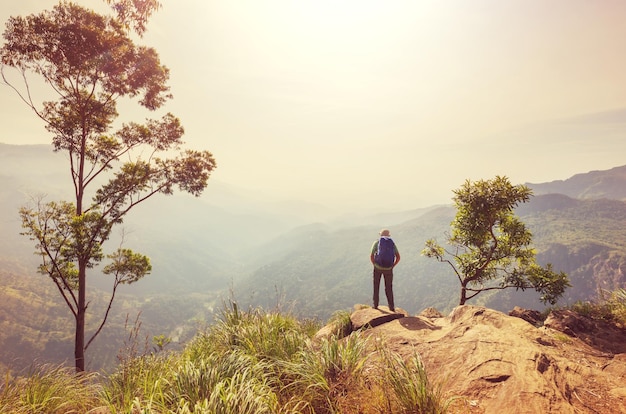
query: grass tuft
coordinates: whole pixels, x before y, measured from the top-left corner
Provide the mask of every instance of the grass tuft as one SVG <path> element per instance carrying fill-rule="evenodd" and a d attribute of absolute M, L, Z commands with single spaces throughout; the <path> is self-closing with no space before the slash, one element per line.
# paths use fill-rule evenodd
<path fill-rule="evenodd" d="M 443 414 L 447 412 L 454 398 L 446 398 L 441 383 L 433 384 L 429 379 L 420 357 L 416 352 L 407 360 L 381 346 L 379 350 L 383 369 L 383 374 L 381 380 L 383 389 L 390 389 L 390 405 L 395 407 L 392 412 L 403 413 Z"/>
<path fill-rule="evenodd" d="M 36 413 L 59 414 L 82 414 L 99 405 L 99 387 L 96 381 L 96 374 L 76 373 L 74 369 L 61 366 L 44 365 L 32 368 L 26 376 L 17 378 L 10 378 L 8 374 L 3 385 L 0 390 L 0 412 L 5 413 L 25 414 Z"/>

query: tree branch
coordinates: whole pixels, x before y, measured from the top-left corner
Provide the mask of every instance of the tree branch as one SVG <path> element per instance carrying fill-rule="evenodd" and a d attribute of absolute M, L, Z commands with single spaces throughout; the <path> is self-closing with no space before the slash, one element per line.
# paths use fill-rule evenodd
<path fill-rule="evenodd" d="M 109 314 L 112 307 L 112 303 L 113 303 L 117 288 L 119 286 L 120 282 L 117 274 L 116 273 L 115 281 L 112 289 L 112 293 L 104 316 L 98 328 L 88 341 L 84 347 L 84 350 L 86 350 L 92 342 L 101 331 L 106 323 Z"/>

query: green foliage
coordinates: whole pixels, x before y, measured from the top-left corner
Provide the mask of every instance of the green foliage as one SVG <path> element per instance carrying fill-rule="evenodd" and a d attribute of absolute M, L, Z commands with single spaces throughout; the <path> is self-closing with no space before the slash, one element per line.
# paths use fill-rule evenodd
<path fill-rule="evenodd" d="M 626 289 L 619 289 L 609 292 L 604 290 L 600 292 L 599 298 L 595 301 L 579 301 L 568 307 L 572 310 L 580 314 L 594 319 L 598 319 L 616 323 L 622 326 L 626 326 Z"/>
<path fill-rule="evenodd" d="M 166 337 L 165 335 L 161 334 L 160 335 L 154 336 L 153 335 L 152 341 L 154 345 L 153 350 L 156 352 L 160 352 L 164 351 L 166 346 L 170 344 L 172 342 L 172 338 L 170 337 Z"/>
<path fill-rule="evenodd" d="M 115 252 L 107 257 L 111 259 L 111 263 L 104 267 L 102 271 L 105 274 L 115 274 L 116 284 L 130 284 L 136 282 L 151 271 L 152 267 L 149 258 L 143 255 L 135 253 L 129 249 L 119 249 Z"/>
<path fill-rule="evenodd" d="M 127 29 L 133 29 L 139 36 L 143 35 L 146 29 L 146 25 L 150 17 L 155 11 L 161 7 L 161 3 L 156 0 L 144 0 L 140 1 L 132 0 L 105 0 L 105 2 L 111 5 L 113 9 L 117 14 L 119 21 L 122 22 Z"/>
<path fill-rule="evenodd" d="M 551 264 L 543 268 L 535 263 L 535 251 L 531 246 L 532 234 L 513 212 L 518 203 L 526 203 L 532 194 L 529 188 L 523 185 L 513 186 L 506 177 L 498 177 L 492 180 L 482 180 L 472 183 L 468 179 L 461 188 L 454 191 L 454 200 L 457 210 L 456 216 L 451 224 L 452 231 L 447 241 L 451 248 L 447 250 L 432 239 L 427 241 L 422 255 L 449 264 L 457 276 L 461 285 L 460 305 L 482 292 L 510 288 L 525 290 L 531 288 L 540 293 L 542 302 L 554 304 L 570 285 L 566 274 L 553 272 Z"/>
<path fill-rule="evenodd" d="M 609 298 L 607 301 L 610 305 L 611 312 L 614 316 L 616 321 L 624 327 L 626 324 L 626 289 L 619 289 L 609 294 Z"/>
<path fill-rule="evenodd" d="M 525 269 L 526 273 L 526 280 L 515 281 L 516 287 L 519 285 L 530 286 L 536 291 L 540 293 L 540 300 L 544 303 L 554 304 L 563 294 L 566 287 L 571 287 L 568 276 L 563 272 L 554 272 L 551 264 L 549 263 L 544 267 L 534 264 Z"/>
<path fill-rule="evenodd" d="M 80 233 L 78 226 L 73 226 L 75 207 L 72 203 L 64 202 L 51 202 L 43 204 L 39 202 L 36 210 L 24 207 L 20 208 L 20 214 L 23 228 L 28 229 L 22 234 L 28 236 L 36 242 L 37 253 L 42 257 L 42 263 L 38 269 L 41 274 L 49 276 L 59 288 L 68 302 L 68 292 L 78 288 L 78 271 L 75 264 L 76 254 L 72 249 L 72 234 L 76 231 Z M 99 260 L 101 256 L 98 251 L 91 251 L 94 261 Z"/>
<path fill-rule="evenodd" d="M 182 353 L 168 356 L 149 356 L 129 359 L 112 378 L 111 386 L 107 390 L 112 406 L 119 406 L 123 402 L 127 410 L 149 408 L 157 412 L 204 413 L 275 413 L 277 408 L 281 361 L 292 358 L 305 344 L 308 337 L 303 330 L 308 328 L 306 322 L 303 329 L 295 319 L 275 313 L 264 313 L 259 310 L 241 312 L 235 304 L 231 303 L 230 307 L 222 310 L 220 319 L 213 324 L 207 332 L 199 333 L 185 348 Z M 115 401 L 116 394 L 125 396 L 123 401 Z M 147 382 L 136 378 L 150 378 Z"/>
<path fill-rule="evenodd" d="M 497 176 L 494 180 L 480 180 L 473 183 L 468 180 L 458 189 L 453 191 L 454 195 L 453 199 L 458 212 L 452 224 L 452 233 L 450 241 L 459 245 L 485 249 L 489 251 L 495 248 L 494 231 L 504 239 L 508 239 L 510 246 L 519 248 L 529 246 L 531 235 L 525 229 L 523 225 L 512 213 L 513 209 L 520 203 L 528 202 L 532 191 L 526 186 L 512 186 L 506 177 Z"/>

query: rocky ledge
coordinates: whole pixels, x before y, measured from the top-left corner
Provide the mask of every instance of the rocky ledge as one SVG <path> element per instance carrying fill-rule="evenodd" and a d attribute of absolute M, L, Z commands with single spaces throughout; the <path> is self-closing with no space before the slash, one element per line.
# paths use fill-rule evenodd
<path fill-rule="evenodd" d="M 441 384 L 448 397 L 457 397 L 450 411 L 468 413 L 626 413 L 626 329 L 612 324 L 587 318 L 570 311 L 553 311 L 544 322 L 536 312 L 516 309 L 509 315 L 483 307 L 465 305 L 455 308 L 447 317 L 431 308 L 414 317 L 397 308 L 395 313 L 383 306 L 378 309 L 357 305 L 351 315 L 351 326 L 344 335 L 359 331 L 369 339 L 383 341 L 386 346 L 406 358 L 418 353 L 432 382 Z M 317 334 L 318 339 L 333 331 L 333 327 L 326 326 Z"/>

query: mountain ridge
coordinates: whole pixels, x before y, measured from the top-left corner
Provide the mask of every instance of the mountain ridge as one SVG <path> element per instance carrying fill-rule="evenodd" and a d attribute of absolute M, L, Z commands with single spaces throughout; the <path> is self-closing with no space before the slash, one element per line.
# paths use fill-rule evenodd
<path fill-rule="evenodd" d="M 541 184 L 525 183 L 533 190 L 536 195 L 555 193 L 566 195 L 573 198 L 582 199 L 587 199 L 608 198 L 626 201 L 626 165 L 606 170 L 596 170 L 585 173 L 579 173 L 565 180 L 557 180 Z"/>

